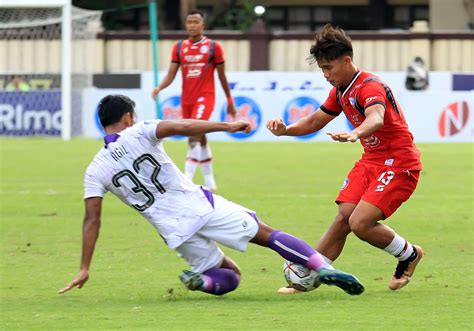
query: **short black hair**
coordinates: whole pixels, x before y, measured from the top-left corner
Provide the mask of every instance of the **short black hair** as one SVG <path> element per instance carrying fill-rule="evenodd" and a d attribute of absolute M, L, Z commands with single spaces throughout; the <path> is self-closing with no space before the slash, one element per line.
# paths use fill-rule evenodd
<path fill-rule="evenodd" d="M 99 102 L 98 109 L 98 113 L 101 124 L 104 128 L 107 126 L 114 124 L 120 121 L 125 113 L 129 113 L 133 116 L 134 112 L 135 102 L 131 99 L 124 95 L 107 95 Z"/>
<path fill-rule="evenodd" d="M 197 9 L 192 9 L 194 10 L 189 11 L 186 16 L 186 17 L 190 15 L 200 15 L 203 19 L 204 20 L 205 18 L 204 13 L 201 11 Z"/>
<path fill-rule="evenodd" d="M 314 42 L 310 49 L 310 55 L 307 60 L 312 64 L 321 60 L 332 61 L 342 56 L 349 55 L 352 59 L 353 55 L 352 41 L 342 28 L 334 27 L 330 24 L 326 24 L 321 30 L 315 34 Z"/>

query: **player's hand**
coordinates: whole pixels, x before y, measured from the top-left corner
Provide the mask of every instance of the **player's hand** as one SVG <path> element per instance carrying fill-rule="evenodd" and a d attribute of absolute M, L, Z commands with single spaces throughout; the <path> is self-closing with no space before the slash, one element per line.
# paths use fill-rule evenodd
<path fill-rule="evenodd" d="M 70 290 L 75 287 L 79 288 L 79 289 L 83 287 L 83 286 L 87 281 L 89 277 L 89 273 L 88 270 L 81 270 L 76 276 L 71 283 L 70 283 L 65 287 L 59 290 L 58 291 L 59 294 L 62 294 Z"/>
<path fill-rule="evenodd" d="M 359 137 L 356 133 L 350 132 L 340 132 L 336 133 L 329 132 L 325 133 L 330 136 L 334 141 L 343 142 L 356 142 Z"/>
<path fill-rule="evenodd" d="M 233 119 L 235 119 L 236 111 L 234 104 L 229 104 L 227 107 L 227 112 L 228 118 Z"/>
<path fill-rule="evenodd" d="M 152 91 L 151 95 L 154 100 L 156 100 L 157 96 L 160 91 L 160 89 L 161 88 L 157 87 Z"/>
<path fill-rule="evenodd" d="M 277 118 L 279 119 L 273 119 L 268 121 L 267 124 L 267 128 L 270 132 L 276 136 L 280 136 L 284 134 L 286 131 L 286 126 L 281 118 Z"/>
<path fill-rule="evenodd" d="M 245 133 L 249 133 L 251 130 L 251 125 L 250 123 L 246 121 L 238 120 L 239 121 L 228 122 L 229 126 L 228 132 L 232 133 L 240 131 L 242 131 Z"/>

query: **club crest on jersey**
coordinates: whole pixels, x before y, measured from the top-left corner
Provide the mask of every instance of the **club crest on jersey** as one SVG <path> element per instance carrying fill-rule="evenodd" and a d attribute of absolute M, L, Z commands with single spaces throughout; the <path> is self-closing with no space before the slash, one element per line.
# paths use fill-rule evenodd
<path fill-rule="evenodd" d="M 246 97 L 238 96 L 234 98 L 234 103 L 236 111 L 235 120 L 242 120 L 250 122 L 251 130 L 248 134 L 241 132 L 232 133 L 228 133 L 231 137 L 238 139 L 246 139 L 250 137 L 256 133 L 261 126 L 262 116 L 260 107 L 253 99 Z M 228 122 L 234 120 L 228 117 L 227 112 L 227 102 L 225 102 L 221 109 L 221 121 Z"/>
<path fill-rule="evenodd" d="M 206 54 L 209 50 L 209 46 L 205 45 L 201 46 L 199 50 L 202 54 Z"/>
<path fill-rule="evenodd" d="M 308 97 L 298 97 L 293 99 L 288 102 L 284 109 L 283 120 L 287 126 L 288 125 L 296 122 L 300 119 L 309 115 L 317 110 L 320 106 L 319 102 L 312 98 Z M 313 137 L 319 133 L 319 131 L 303 136 L 297 136 L 296 139 L 308 139 Z"/>
<path fill-rule="evenodd" d="M 350 181 L 348 180 L 350 179 L 346 178 L 343 183 L 343 186 L 342 184 L 341 190 L 343 190 L 348 186 Z"/>

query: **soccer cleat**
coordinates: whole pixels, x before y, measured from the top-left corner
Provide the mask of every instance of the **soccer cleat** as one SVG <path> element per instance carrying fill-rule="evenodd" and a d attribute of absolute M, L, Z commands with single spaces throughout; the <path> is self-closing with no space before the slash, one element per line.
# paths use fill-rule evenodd
<path fill-rule="evenodd" d="M 290 286 L 285 286 L 287 287 L 282 287 L 278 289 L 277 293 L 280 294 L 294 294 L 305 293 L 303 292 L 298 290 Z"/>
<path fill-rule="evenodd" d="M 179 277 L 181 281 L 188 289 L 193 291 L 197 290 L 202 291 L 204 288 L 204 281 L 202 277 L 202 274 L 193 272 L 185 269 Z"/>
<path fill-rule="evenodd" d="M 321 283 L 331 286 L 336 286 L 340 288 L 347 293 L 351 295 L 360 295 L 364 290 L 363 286 L 356 277 L 350 274 L 337 269 L 330 269 L 324 268 L 318 271 L 318 276 Z"/>
<path fill-rule="evenodd" d="M 417 265 L 421 259 L 423 257 L 424 253 L 421 247 L 413 244 L 413 248 L 417 254 L 414 260 L 410 261 L 410 259 L 403 261 L 399 261 L 394 274 L 391 279 L 388 286 L 392 290 L 397 290 L 403 287 L 408 284 L 414 272 Z"/>

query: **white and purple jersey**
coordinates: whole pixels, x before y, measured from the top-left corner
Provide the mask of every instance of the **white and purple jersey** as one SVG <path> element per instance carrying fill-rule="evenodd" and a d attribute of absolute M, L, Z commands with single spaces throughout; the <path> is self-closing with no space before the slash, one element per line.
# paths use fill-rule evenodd
<path fill-rule="evenodd" d="M 200 229 L 205 223 L 205 216 L 213 211 L 212 196 L 207 194 L 199 187 L 186 178 L 165 152 L 160 139 L 156 138 L 156 130 L 159 120 L 140 122 L 116 134 L 112 134 L 105 137 L 105 145 L 96 155 L 86 171 L 84 180 L 85 184 L 84 198 L 97 197 L 104 197 L 105 193 L 109 191 L 142 214 L 158 231 L 171 249 L 178 246 Z"/>

